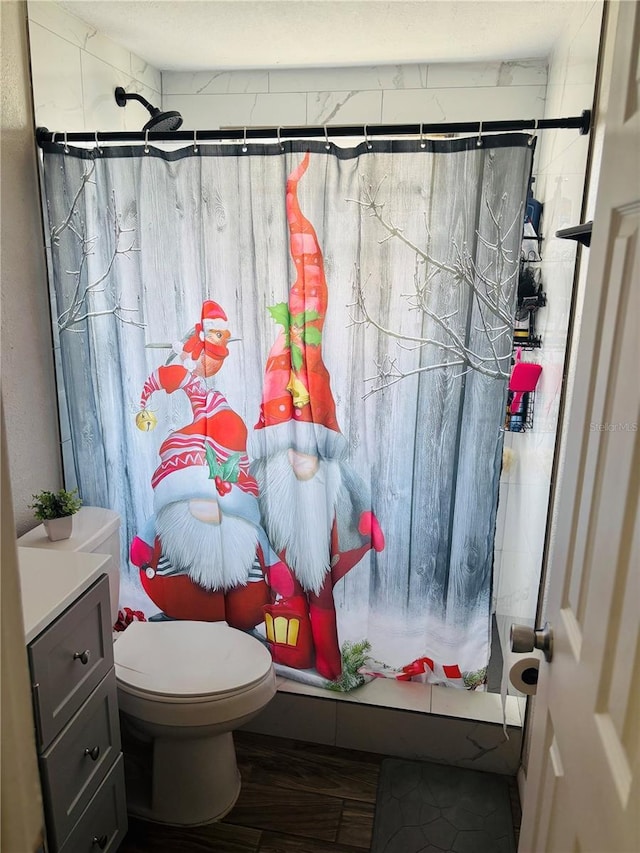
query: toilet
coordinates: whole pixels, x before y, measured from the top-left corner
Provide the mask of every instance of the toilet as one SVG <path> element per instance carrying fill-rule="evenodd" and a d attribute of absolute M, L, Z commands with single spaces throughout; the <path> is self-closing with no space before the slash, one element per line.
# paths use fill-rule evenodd
<path fill-rule="evenodd" d="M 115 635 L 114 654 L 120 713 L 128 812 L 147 820 L 174 825 L 199 825 L 217 821 L 231 810 L 241 790 L 232 732 L 256 716 L 276 694 L 276 682 L 270 653 L 260 641 L 221 622 L 169 621 L 132 622 L 125 631 Z M 72 539 L 53 543 L 37 528 L 19 540 L 21 547 L 43 547 L 113 554 L 116 573 L 108 571 L 111 586 L 112 612 L 115 583 L 119 586 L 119 515 L 111 511 L 84 506 L 75 518 Z M 119 609 L 116 591 L 114 623 Z"/>
<path fill-rule="evenodd" d="M 240 791 L 240 776 L 237 767 L 232 731 L 255 717 L 276 694 L 275 676 L 270 654 L 258 640 L 221 622 L 166 621 L 162 622 L 133 622 L 116 642 L 114 649 L 125 762 L 128 749 L 137 768 L 126 780 L 133 788 L 128 793 L 129 812 L 140 817 L 162 823 L 193 825 L 209 823 L 220 819 L 234 806 Z"/>

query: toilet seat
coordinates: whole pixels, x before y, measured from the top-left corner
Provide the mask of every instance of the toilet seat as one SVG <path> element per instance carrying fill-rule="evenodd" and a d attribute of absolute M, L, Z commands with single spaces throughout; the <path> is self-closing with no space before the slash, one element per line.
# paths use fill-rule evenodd
<path fill-rule="evenodd" d="M 270 654 L 259 641 L 223 622 L 166 621 L 154 623 L 134 622 L 121 635 L 114 647 L 116 675 L 120 690 L 129 695 L 167 703 L 194 703 L 215 701 L 239 695 L 253 689 L 271 675 L 272 663 Z"/>

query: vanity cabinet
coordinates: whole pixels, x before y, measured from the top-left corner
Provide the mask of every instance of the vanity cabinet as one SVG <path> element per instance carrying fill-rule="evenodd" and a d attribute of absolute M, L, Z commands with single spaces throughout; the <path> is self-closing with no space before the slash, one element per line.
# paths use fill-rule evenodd
<path fill-rule="evenodd" d="M 39 633 L 27 646 L 31 673 L 36 733 L 49 853 L 113 853 L 123 840 L 127 827 L 123 762 L 121 748 L 111 627 L 108 575 L 102 574 Z"/>

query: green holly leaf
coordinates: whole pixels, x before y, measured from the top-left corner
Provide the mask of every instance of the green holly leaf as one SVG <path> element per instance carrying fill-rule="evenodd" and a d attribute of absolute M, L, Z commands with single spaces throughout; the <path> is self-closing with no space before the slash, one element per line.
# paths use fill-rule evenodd
<path fill-rule="evenodd" d="M 316 311 L 308 311 L 304 312 L 301 312 L 291 317 L 291 324 L 298 327 L 302 327 L 308 323 L 320 318 L 320 314 Z"/>
<path fill-rule="evenodd" d="M 239 453 L 233 453 L 222 465 L 220 475 L 223 480 L 232 483 L 236 483 L 239 478 L 240 469 L 239 465 L 241 454 Z"/>
<path fill-rule="evenodd" d="M 291 344 L 291 362 L 293 367 L 296 372 L 301 369 L 303 363 L 303 359 L 302 350 L 295 344 Z"/>
<path fill-rule="evenodd" d="M 213 448 L 210 444 L 205 443 L 205 450 L 206 460 L 209 467 L 209 479 L 215 479 L 215 477 L 220 475 L 221 468 Z"/>
<path fill-rule="evenodd" d="M 304 329 L 302 335 L 302 339 L 305 344 L 314 345 L 320 345 L 322 340 L 322 336 L 320 330 L 313 326 L 309 326 Z"/>
<path fill-rule="evenodd" d="M 287 303 L 282 302 L 270 307 L 269 305 L 268 310 L 273 320 L 284 327 L 285 333 L 288 333 L 291 323 L 291 317 Z"/>

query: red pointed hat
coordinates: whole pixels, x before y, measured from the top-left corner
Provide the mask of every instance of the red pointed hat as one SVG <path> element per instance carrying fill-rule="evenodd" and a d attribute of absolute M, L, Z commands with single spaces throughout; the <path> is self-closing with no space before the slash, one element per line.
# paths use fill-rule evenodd
<path fill-rule="evenodd" d="M 257 482 L 249 473 L 249 461 L 246 449 L 247 429 L 241 418 L 230 406 L 222 393 L 208 389 L 201 379 L 180 365 L 158 367 L 146 380 L 141 397 L 141 409 L 146 409 L 152 394 L 159 390 L 171 394 L 180 390 L 185 393 L 191 405 L 193 416 L 192 422 L 170 433 L 159 448 L 160 463 L 152 477 L 155 513 L 170 503 L 195 499 L 217 499 L 224 514 L 241 517 L 255 524 L 259 523 Z M 220 475 L 214 478 L 207 457 L 206 447 L 214 452 Z"/>
<path fill-rule="evenodd" d="M 322 359 L 322 332 L 328 304 L 328 289 L 324 271 L 323 258 L 315 230 L 301 212 L 297 195 L 298 183 L 310 164 L 308 151 L 301 163 L 288 177 L 286 189 L 286 210 L 290 236 L 290 252 L 296 268 L 296 279 L 290 290 L 288 303 L 281 303 L 269 309 L 273 318 L 284 327 L 271 349 L 266 363 L 262 402 L 252 442 L 255 456 L 264 456 L 291 447 L 300 451 L 329 458 L 340 458 L 346 454 L 346 440 L 340 431 L 328 371 Z"/>

